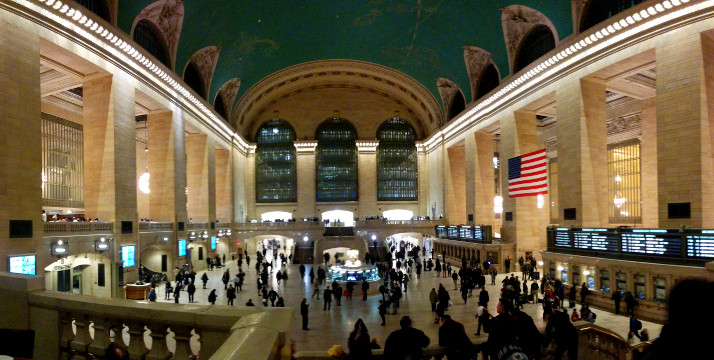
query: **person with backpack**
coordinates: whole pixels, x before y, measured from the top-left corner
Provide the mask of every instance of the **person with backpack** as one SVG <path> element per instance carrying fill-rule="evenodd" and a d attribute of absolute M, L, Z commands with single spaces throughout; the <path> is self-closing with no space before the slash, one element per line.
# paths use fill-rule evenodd
<path fill-rule="evenodd" d="M 204 272 L 201 278 L 203 285 L 203 289 L 206 289 L 207 282 L 209 279 L 206 273 Z"/>
<path fill-rule="evenodd" d="M 209 295 L 208 298 L 208 302 L 214 306 L 217 298 L 216 290 L 214 288 Z"/>
<path fill-rule="evenodd" d="M 629 318 L 630 318 L 629 322 L 628 343 L 632 343 L 633 337 L 637 337 L 640 341 L 643 341 L 641 336 L 639 332 L 642 328 L 642 323 L 640 320 L 636 319 L 634 315 L 633 314 L 629 314 Z"/>

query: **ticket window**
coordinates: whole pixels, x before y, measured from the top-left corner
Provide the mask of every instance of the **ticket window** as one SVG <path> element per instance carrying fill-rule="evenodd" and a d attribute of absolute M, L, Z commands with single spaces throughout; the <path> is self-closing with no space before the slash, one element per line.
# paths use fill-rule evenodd
<path fill-rule="evenodd" d="M 617 272 L 616 275 L 616 282 L 617 290 L 621 292 L 626 292 L 627 290 L 627 277 L 626 273 L 622 272 Z"/>
<path fill-rule="evenodd" d="M 608 270 L 600 270 L 600 291 L 602 292 L 609 293 L 611 285 L 610 284 L 610 274 Z"/>
<path fill-rule="evenodd" d="M 565 284 L 569 283 L 568 282 L 568 273 L 566 268 L 564 268 L 564 269 L 560 271 L 561 281 Z"/>
<path fill-rule="evenodd" d="M 657 302 L 665 302 L 666 296 L 666 279 L 661 277 L 659 277 L 654 279 L 654 298 L 653 300 Z"/>
<path fill-rule="evenodd" d="M 591 273 L 586 275 L 586 279 L 587 287 L 592 290 L 595 289 L 595 280 L 594 276 Z"/>
<path fill-rule="evenodd" d="M 645 290 L 646 282 L 645 275 L 642 275 L 638 274 L 634 276 L 635 294 L 635 296 L 639 299 L 645 299 L 646 295 Z"/>
<path fill-rule="evenodd" d="M 572 281 L 573 286 L 579 286 L 582 284 L 581 279 L 581 275 L 580 268 L 578 267 L 573 267 L 573 275 L 572 273 L 573 283 Z"/>
<path fill-rule="evenodd" d="M 555 263 L 551 262 L 549 264 L 549 275 L 551 279 L 555 279 L 556 271 Z"/>

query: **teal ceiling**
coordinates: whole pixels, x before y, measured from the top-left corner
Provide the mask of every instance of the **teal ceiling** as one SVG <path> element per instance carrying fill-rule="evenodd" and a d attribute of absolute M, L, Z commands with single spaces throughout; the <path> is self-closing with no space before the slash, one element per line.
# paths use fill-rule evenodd
<path fill-rule="evenodd" d="M 401 1 L 375 0 L 283 0 L 261 1 L 211 0 L 184 0 L 185 15 L 176 60 L 177 73 L 181 73 L 190 56 L 205 46 L 217 45 L 222 48 L 211 86 L 211 102 L 222 84 L 234 77 L 242 78 L 238 99 L 253 85 L 261 79 L 281 69 L 304 62 L 329 59 L 355 59 L 380 64 L 403 72 L 421 83 L 440 101 L 435 80 L 440 77 L 451 79 L 463 90 L 467 99 L 471 98 L 469 81 L 464 62 L 462 45 L 474 45 L 490 51 L 503 77 L 508 74 L 508 61 L 501 24 L 501 13 L 499 9 L 509 5 L 524 5 L 538 10 L 550 19 L 556 28 L 561 40 L 572 33 L 571 0 L 470 0 L 423 0 Z M 124 0 L 119 2 L 118 24 L 121 29 L 129 33 L 134 20 L 141 10 L 154 1 L 148 0 Z"/>

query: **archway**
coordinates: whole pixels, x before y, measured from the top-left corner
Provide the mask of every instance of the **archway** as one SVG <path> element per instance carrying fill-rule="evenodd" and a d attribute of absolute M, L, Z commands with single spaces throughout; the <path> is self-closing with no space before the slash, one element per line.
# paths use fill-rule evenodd
<path fill-rule="evenodd" d="M 413 211 L 401 209 L 393 209 L 395 210 L 390 210 L 384 211 L 382 216 L 386 219 L 389 220 L 411 220 L 413 217 Z"/>
<path fill-rule="evenodd" d="M 112 268 L 112 260 L 103 255 L 94 253 L 83 253 L 65 257 L 45 267 L 45 288 L 49 290 L 101 297 L 111 297 L 113 283 Z"/>
<path fill-rule="evenodd" d="M 292 219 L 293 218 L 292 213 L 288 212 L 278 211 L 272 211 L 270 212 L 266 212 L 261 214 L 261 221 L 265 222 L 269 222 L 282 221 L 286 222 Z"/>
<path fill-rule="evenodd" d="M 322 221 L 329 220 L 329 226 L 335 226 L 338 222 L 340 226 L 350 227 L 354 226 L 354 217 L 353 212 L 342 210 L 333 210 L 329 211 L 322 212 Z"/>

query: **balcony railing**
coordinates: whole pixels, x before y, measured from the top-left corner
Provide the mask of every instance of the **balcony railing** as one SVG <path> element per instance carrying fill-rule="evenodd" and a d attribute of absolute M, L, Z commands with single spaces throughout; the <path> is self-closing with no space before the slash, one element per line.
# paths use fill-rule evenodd
<path fill-rule="evenodd" d="M 139 222 L 139 230 L 169 230 L 167 231 L 173 230 L 173 223 L 169 222 Z"/>
<path fill-rule="evenodd" d="M 324 223 L 311 221 L 297 221 L 295 222 L 258 222 L 238 223 L 234 224 L 234 229 L 243 231 L 250 230 L 256 231 L 265 230 L 291 230 L 298 229 L 302 230 L 307 229 L 319 230 L 324 228 Z"/>
<path fill-rule="evenodd" d="M 110 348 L 119 347 L 133 359 L 196 359 L 200 352 L 200 359 L 238 359 L 275 360 L 280 359 L 289 340 L 287 335 L 291 325 L 293 308 L 268 309 L 219 306 L 194 306 L 141 302 L 67 294 L 45 291 L 28 293 L 30 312 L 43 315 L 30 318 L 30 326 L 36 333 L 34 358 L 84 358 L 105 359 Z"/>
<path fill-rule="evenodd" d="M 112 232 L 113 228 L 113 223 L 109 222 L 43 222 L 44 233 L 68 233 L 91 232 Z"/>
<path fill-rule="evenodd" d="M 216 229 L 229 229 L 230 227 L 230 223 L 220 222 L 219 224 L 217 221 L 216 225 Z"/>
<path fill-rule="evenodd" d="M 368 220 L 364 221 L 358 221 L 354 224 L 356 228 L 378 228 L 390 226 L 417 226 L 431 228 L 446 223 L 442 220 Z"/>
<path fill-rule="evenodd" d="M 208 228 L 207 223 L 201 223 L 191 222 L 186 224 L 186 229 L 189 230 L 207 230 Z"/>

